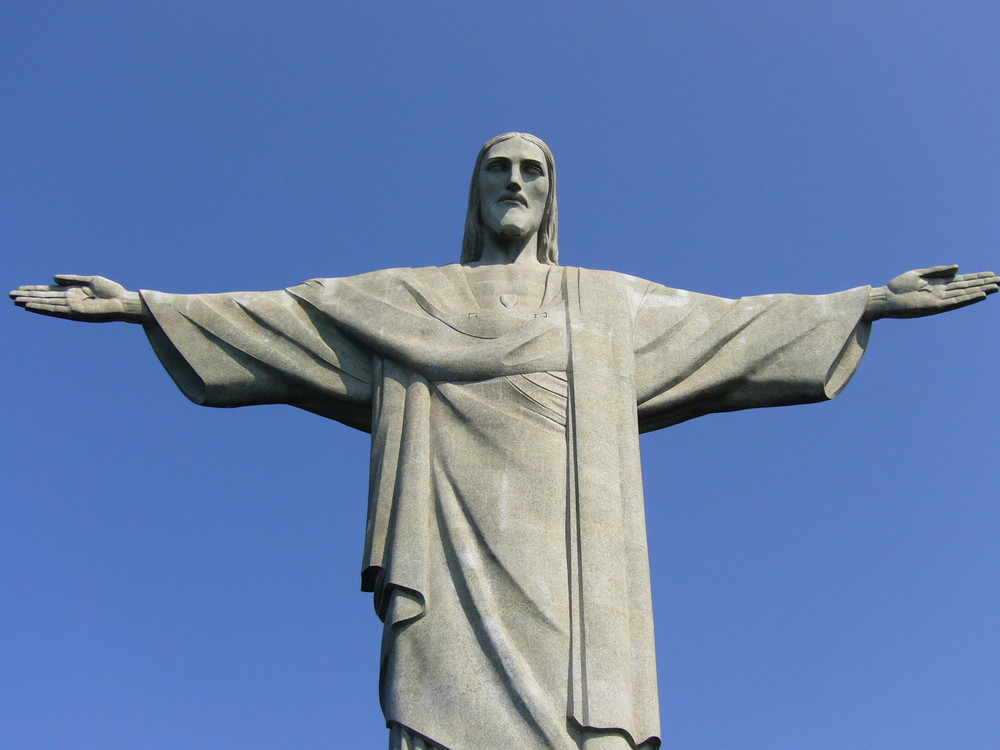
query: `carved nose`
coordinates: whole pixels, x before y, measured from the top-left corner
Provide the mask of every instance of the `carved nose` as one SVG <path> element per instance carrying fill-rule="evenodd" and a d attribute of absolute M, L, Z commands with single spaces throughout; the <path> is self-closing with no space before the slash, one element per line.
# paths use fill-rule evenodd
<path fill-rule="evenodd" d="M 508 184 L 506 189 L 511 192 L 518 193 L 521 189 L 519 182 L 515 178 L 511 178 L 510 182 Z"/>

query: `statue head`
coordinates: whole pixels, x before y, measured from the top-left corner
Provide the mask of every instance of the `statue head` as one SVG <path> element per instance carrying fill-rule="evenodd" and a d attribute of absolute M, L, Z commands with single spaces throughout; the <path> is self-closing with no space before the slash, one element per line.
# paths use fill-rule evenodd
<path fill-rule="evenodd" d="M 551 150 L 541 139 L 527 133 L 509 132 L 492 138 L 484 144 L 477 157 L 472 176 L 462 249 L 461 263 L 471 263 L 480 259 L 483 249 L 483 231 L 491 231 L 484 222 L 481 196 L 480 175 L 484 162 L 494 146 L 515 139 L 522 139 L 538 148 L 544 157 L 548 181 L 548 189 L 543 212 L 537 234 L 537 253 L 539 262 L 554 265 L 558 263 L 558 252 L 557 239 L 558 217 L 556 195 L 556 174 L 554 160 Z"/>

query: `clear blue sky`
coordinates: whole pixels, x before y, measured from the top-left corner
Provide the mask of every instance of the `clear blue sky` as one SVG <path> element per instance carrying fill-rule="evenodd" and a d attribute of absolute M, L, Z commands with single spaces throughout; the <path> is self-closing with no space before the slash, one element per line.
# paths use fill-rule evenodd
<path fill-rule="evenodd" d="M 677 287 L 728 296 L 781 291 L 815 293 L 883 282 L 906 269 L 955 261 L 968 271 L 1000 268 L 1000 7 L 994 2 L 387 3 L 293 2 L 52 3 L 6 3 L 0 23 L 0 232 L 5 286 L 45 282 L 52 273 L 100 273 L 132 287 L 191 292 L 276 288 L 310 278 L 457 261 L 471 161 L 485 138 L 515 128 L 546 138 L 559 164 L 562 262 L 622 271 Z M 3 315 L 3 495 L 0 519 L 0 749 L 381 748 L 385 742 L 376 686 L 380 626 L 358 584 L 366 497 L 367 436 L 290 408 L 200 409 L 187 402 L 161 370 L 139 329 L 121 324 L 90 326 L 31 316 L 10 306 Z M 665 748 L 672 750 L 996 750 L 1000 745 L 1000 522 L 996 404 L 1000 299 L 938 318 L 878 323 L 860 373 L 840 398 L 829 404 L 707 417 L 643 438 Z"/>

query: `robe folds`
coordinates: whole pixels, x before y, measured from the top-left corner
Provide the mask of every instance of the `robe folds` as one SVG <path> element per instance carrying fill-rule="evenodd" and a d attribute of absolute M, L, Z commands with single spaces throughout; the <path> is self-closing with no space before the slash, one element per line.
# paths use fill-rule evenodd
<path fill-rule="evenodd" d="M 318 279 L 275 292 L 186 295 L 141 292 L 154 320 L 145 326 L 156 353 L 183 393 L 198 404 L 225 407 L 279 402 L 296 406 L 371 433 L 370 487 L 362 582 L 384 624 L 379 698 L 392 733 L 456 750 L 505 746 L 539 750 L 586 747 L 587 736 L 619 736 L 623 747 L 660 746 L 652 616 L 638 434 L 713 412 L 822 401 L 838 394 L 855 370 L 867 341 L 866 287 L 828 295 L 766 295 L 733 300 L 686 292 L 614 272 L 552 266 L 545 277 L 539 308 L 482 306 L 468 280 L 473 268 L 454 266 L 387 270 L 341 279 Z"/>

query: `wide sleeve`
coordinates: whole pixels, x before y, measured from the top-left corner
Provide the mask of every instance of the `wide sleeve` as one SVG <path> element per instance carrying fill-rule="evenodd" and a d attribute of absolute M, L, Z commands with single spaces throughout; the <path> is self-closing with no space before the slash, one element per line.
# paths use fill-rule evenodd
<path fill-rule="evenodd" d="M 863 319 L 869 291 L 868 286 L 828 295 L 764 295 L 733 300 L 697 294 L 649 284 L 638 307 L 635 319 L 636 384 L 640 431 L 663 428 L 704 414 L 760 407 L 810 403 L 833 398 L 845 387 L 860 361 L 870 332 L 870 324 Z"/>
<path fill-rule="evenodd" d="M 142 297 L 153 318 L 143 326 L 160 361 L 185 396 L 199 405 L 223 407 L 281 403 L 299 407 L 369 432 L 371 428 L 371 386 L 372 354 L 343 334 L 334 319 L 301 302 L 294 287 L 289 290 L 200 295 L 178 295 L 142 290 Z"/>

